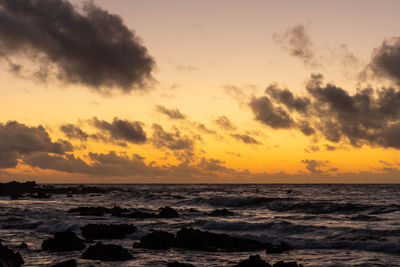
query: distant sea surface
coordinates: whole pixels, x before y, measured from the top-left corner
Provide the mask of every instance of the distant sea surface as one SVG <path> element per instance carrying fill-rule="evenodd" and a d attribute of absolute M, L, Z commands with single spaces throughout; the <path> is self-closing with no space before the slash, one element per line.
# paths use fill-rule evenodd
<path fill-rule="evenodd" d="M 25 261 L 25 266 L 46 266 L 51 263 L 73 258 L 78 260 L 79 266 L 165 266 L 166 262 L 175 261 L 190 263 L 198 267 L 205 266 L 232 266 L 250 255 L 259 254 L 262 258 L 271 263 L 281 260 L 292 260 L 307 266 L 400 266 L 400 185 L 238 185 L 94 185 L 103 188 L 111 188 L 106 193 L 68 196 L 64 194 L 54 195 L 49 199 L 22 198 L 18 200 L 12 200 L 8 197 L 0 197 L 0 236 L 2 243 L 15 251 L 20 251 Z M 288 253 L 268 255 L 264 251 L 248 252 L 203 252 L 180 249 L 158 250 L 160 251 L 132 248 L 132 244 L 148 233 L 150 229 L 161 230 L 175 233 L 184 226 L 216 233 L 221 233 L 273 243 L 285 242 L 295 249 Z M 50 253 L 41 250 L 42 241 L 52 236 L 52 233 L 69 229 L 80 235 L 80 227 L 89 223 L 131 223 L 138 227 L 137 231 L 121 239 L 102 241 L 106 243 L 119 244 L 130 250 L 134 258 L 122 264 L 79 259 L 82 252 Z M 99 206 L 111 208 L 116 205 L 138 211 L 155 212 L 161 207 L 169 206 L 177 210 L 181 217 L 172 219 L 133 219 L 114 217 L 108 214 L 101 216 L 83 216 L 78 213 L 68 213 L 68 209 L 85 206 Z M 236 215 L 221 217 L 213 217 L 205 214 L 222 207 L 232 211 Z M 22 242 L 28 243 L 28 249 L 21 250 L 16 247 Z M 67 185 L 55 185 L 61 187 Z"/>

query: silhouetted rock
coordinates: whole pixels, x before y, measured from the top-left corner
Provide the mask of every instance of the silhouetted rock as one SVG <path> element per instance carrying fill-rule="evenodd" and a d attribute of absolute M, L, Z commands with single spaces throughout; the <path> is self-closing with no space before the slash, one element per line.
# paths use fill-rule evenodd
<path fill-rule="evenodd" d="M 23 261 L 22 257 L 19 252 L 15 253 L 10 249 L 6 246 L 3 246 L 0 242 L 0 266 L 3 267 L 19 267 L 24 264 L 24 259 Z"/>
<path fill-rule="evenodd" d="M 235 213 L 228 210 L 224 208 L 225 209 L 217 209 L 209 213 L 207 213 L 207 215 L 212 216 L 231 216 L 235 215 Z"/>
<path fill-rule="evenodd" d="M 195 250 L 210 251 L 222 250 L 229 251 L 251 251 L 263 249 L 265 248 L 265 244 L 255 240 L 234 237 L 224 234 L 217 234 L 204 231 L 196 230 L 192 228 L 183 228 L 177 232 L 175 239 L 174 246 L 184 248 Z"/>
<path fill-rule="evenodd" d="M 71 260 L 64 261 L 62 262 L 56 263 L 50 266 L 51 267 L 77 267 L 78 265 L 77 266 L 77 261 L 75 259 L 71 259 Z"/>
<path fill-rule="evenodd" d="M 87 250 L 81 256 L 85 259 L 97 260 L 106 261 L 123 261 L 128 260 L 133 258 L 129 251 L 121 246 L 112 244 L 105 245 L 101 242 L 99 242 L 92 246 L 89 246 Z"/>
<path fill-rule="evenodd" d="M 128 234 L 131 234 L 138 228 L 131 224 L 108 224 L 110 225 L 104 224 L 89 224 L 81 228 L 81 231 L 83 236 L 88 240 L 93 239 L 115 239 L 122 238 Z"/>
<path fill-rule="evenodd" d="M 268 243 L 266 247 L 266 253 L 269 254 L 282 253 L 288 251 L 292 249 L 292 247 L 287 244 L 283 242 L 282 241 L 280 245 L 276 245 Z"/>
<path fill-rule="evenodd" d="M 271 267 L 271 265 L 267 262 L 262 259 L 261 258 L 259 255 L 251 255 L 253 256 L 249 256 L 249 258 L 240 262 L 236 265 L 232 266 L 235 267 Z"/>
<path fill-rule="evenodd" d="M 288 262 L 280 261 L 273 264 L 273 267 L 304 267 L 300 264 L 298 265 L 296 261 L 292 262 Z"/>
<path fill-rule="evenodd" d="M 21 183 L 14 181 L 7 183 L 0 183 L 0 195 L 3 196 L 15 196 L 27 193 L 32 193 L 37 192 L 37 190 L 39 186 L 34 182 L 29 182 Z"/>
<path fill-rule="evenodd" d="M 158 217 L 163 218 L 175 218 L 179 217 L 179 213 L 174 209 L 168 206 L 162 208 L 161 209 L 160 207 Z"/>
<path fill-rule="evenodd" d="M 176 235 L 167 232 L 161 231 L 155 231 L 151 233 L 150 233 L 145 236 L 141 238 L 140 243 L 136 243 L 135 242 L 134 247 L 138 247 L 152 249 L 166 249 L 172 247 L 174 242 L 175 236 Z"/>
<path fill-rule="evenodd" d="M 48 251 L 54 252 L 71 251 L 77 250 L 81 250 L 86 247 L 85 246 L 82 240 L 78 237 L 74 233 L 69 231 L 64 231 L 66 232 L 61 232 L 55 233 L 53 238 L 50 238 L 42 242 L 42 249 Z"/>
<path fill-rule="evenodd" d="M 47 199 L 51 198 L 51 195 L 47 193 L 43 192 L 39 192 L 31 194 L 30 193 L 29 197 L 34 198 L 43 199 Z"/>
<path fill-rule="evenodd" d="M 174 262 L 169 262 L 171 263 L 167 263 L 167 267 L 195 267 L 194 265 L 186 263 Z"/>
<path fill-rule="evenodd" d="M 28 245 L 24 242 L 22 242 L 18 247 L 18 248 L 23 249 L 27 249 L 28 247 Z"/>

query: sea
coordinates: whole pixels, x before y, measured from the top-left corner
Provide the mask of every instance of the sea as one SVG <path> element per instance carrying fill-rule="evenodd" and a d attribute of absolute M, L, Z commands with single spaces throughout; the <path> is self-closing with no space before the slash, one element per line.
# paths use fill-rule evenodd
<path fill-rule="evenodd" d="M 76 258 L 79 266 L 166 266 L 166 263 L 174 261 L 189 263 L 198 266 L 232 266 L 252 255 L 258 254 L 265 260 L 272 264 L 280 260 L 297 262 L 309 267 L 348 266 L 400 266 L 400 185 L 386 184 L 258 184 L 133 184 L 114 185 L 89 185 L 107 189 L 105 193 L 78 195 L 57 194 L 48 199 L 34 199 L 27 196 L 14 201 L 7 197 L 0 197 L 0 238 L 2 243 L 15 251 L 19 251 L 25 262 L 24 266 L 48 266 L 55 262 Z M 206 252 L 181 249 L 153 250 L 132 247 L 133 243 L 154 229 L 175 233 L 184 226 L 216 233 L 222 233 L 277 244 L 283 241 L 295 249 L 283 254 L 267 254 L 263 251 L 247 252 Z M 105 262 L 81 259 L 82 251 L 53 253 L 40 250 L 42 242 L 56 232 L 70 230 L 80 235 L 80 227 L 89 223 L 129 223 L 137 226 L 138 230 L 122 239 L 103 240 L 103 243 L 118 244 L 128 249 L 133 256 L 132 260 L 121 262 Z M 169 206 L 179 211 L 179 218 L 165 219 L 160 218 L 134 219 L 115 217 L 108 214 L 101 216 L 86 216 L 68 212 L 71 208 L 100 206 L 110 208 L 116 206 L 146 212 L 156 212 L 160 207 Z M 224 208 L 234 212 L 233 216 L 212 217 L 206 214 L 214 210 Z M 23 241 L 28 245 L 27 249 L 17 248 Z M 59 187 L 72 185 L 53 185 Z"/>

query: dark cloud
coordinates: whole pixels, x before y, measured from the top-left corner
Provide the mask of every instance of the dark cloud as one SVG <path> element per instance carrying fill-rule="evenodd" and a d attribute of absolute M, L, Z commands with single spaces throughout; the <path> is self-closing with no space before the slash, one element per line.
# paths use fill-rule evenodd
<path fill-rule="evenodd" d="M 199 124 L 198 122 L 197 127 L 200 131 L 204 133 L 213 135 L 217 135 L 217 132 L 214 130 L 207 128 L 204 124 L 200 123 Z"/>
<path fill-rule="evenodd" d="M 245 134 L 231 134 L 231 136 L 237 140 L 238 140 L 246 144 L 262 144 L 254 138 L 249 135 Z"/>
<path fill-rule="evenodd" d="M 103 120 L 99 120 L 95 116 L 91 121 L 94 127 L 108 134 L 111 140 L 120 140 L 131 143 L 138 144 L 145 143 L 147 139 L 146 134 L 142 127 L 142 123 L 137 121 L 133 122 L 126 120 L 121 120 L 115 117 L 111 123 Z M 100 137 L 102 136 L 97 136 Z"/>
<path fill-rule="evenodd" d="M 39 152 L 59 154 L 63 154 L 73 150 L 73 146 L 68 141 L 60 140 L 56 142 L 52 142 L 46 130 L 42 126 L 34 127 L 29 127 L 23 124 L 21 124 L 15 121 L 10 121 L 5 124 L 0 123 L 0 168 L 9 168 L 14 167 L 18 164 L 18 160 L 24 155 L 31 154 L 35 152 Z"/>
<path fill-rule="evenodd" d="M 275 33 L 273 36 L 273 40 L 283 49 L 289 52 L 290 55 L 301 59 L 305 65 L 311 67 L 315 67 L 319 65 L 317 61 L 316 56 L 313 50 L 314 49 L 313 44 L 308 35 L 305 28 L 303 24 L 299 24 L 291 28 L 290 28 L 282 34 Z"/>
<path fill-rule="evenodd" d="M 157 111 L 168 116 L 170 119 L 181 120 L 186 119 L 186 116 L 179 111 L 179 110 L 175 108 L 176 109 L 169 109 L 163 106 L 159 105 L 157 105 L 156 108 Z"/>
<path fill-rule="evenodd" d="M 275 129 L 279 129 L 290 128 L 294 125 L 294 122 L 290 115 L 281 107 L 275 107 L 271 102 L 269 98 L 265 96 L 258 98 L 254 97 L 249 104 L 255 116 L 255 119 Z"/>
<path fill-rule="evenodd" d="M 311 160 L 305 159 L 307 160 L 302 160 L 301 162 L 306 165 L 306 168 L 310 173 L 315 174 L 319 174 L 323 173 L 323 170 L 321 168 L 325 167 L 328 165 L 329 161 Z"/>
<path fill-rule="evenodd" d="M 310 103 L 309 99 L 305 97 L 298 97 L 294 96 L 292 92 L 291 92 L 287 89 L 280 89 L 277 84 L 273 84 L 269 86 L 268 86 L 265 91 L 271 98 L 272 99 L 284 105 L 290 111 L 295 110 L 299 112 L 303 113 L 307 112 L 307 109 Z"/>
<path fill-rule="evenodd" d="M 234 123 L 229 120 L 226 116 L 219 116 L 214 122 L 220 127 L 225 130 L 228 130 L 233 131 L 237 129 Z"/>
<path fill-rule="evenodd" d="M 396 37 L 389 40 L 384 41 L 380 47 L 374 49 L 373 52 L 371 61 L 368 67 L 371 69 L 375 76 L 382 78 L 388 78 L 400 85 L 400 37 Z"/>
<path fill-rule="evenodd" d="M 185 135 L 182 135 L 178 129 L 174 127 L 171 132 L 164 131 L 161 125 L 157 124 L 153 124 L 152 129 L 153 127 L 153 134 L 151 140 L 156 148 L 166 148 L 172 150 L 185 150 L 192 151 L 194 147 L 194 141 L 189 137 Z"/>
<path fill-rule="evenodd" d="M 72 124 L 65 124 L 61 126 L 60 129 L 69 139 L 77 139 L 82 141 L 86 141 L 88 139 L 89 135 L 78 127 Z"/>
<path fill-rule="evenodd" d="M 69 2 L 65 0 L 0 0 L 0 54 L 9 59 L 27 56 L 29 60 L 37 66 L 35 73 L 36 77 L 44 81 L 51 75 L 66 83 L 86 85 L 96 91 L 109 94 L 114 88 L 128 94 L 133 90 L 143 90 L 153 78 L 151 73 L 155 65 L 154 60 L 148 54 L 147 50 L 141 43 L 140 39 L 127 27 L 119 16 L 112 14 L 88 1 L 80 12 Z M 20 73 L 25 70 L 18 69 Z"/>
<path fill-rule="evenodd" d="M 303 102 L 307 102 L 307 109 L 289 108 L 287 99 L 276 97 L 273 104 L 267 96 L 254 97 L 249 104 L 257 120 L 273 128 L 287 128 L 298 129 L 306 135 L 313 135 L 322 136 L 333 143 L 347 142 L 356 147 L 366 144 L 373 146 L 400 148 L 400 91 L 393 88 L 374 89 L 370 88 L 359 89 L 353 94 L 333 84 L 323 84 L 323 76 L 319 74 L 313 74 L 306 86 L 308 96 L 302 97 Z M 293 95 L 293 99 L 299 99 L 298 97 Z"/>

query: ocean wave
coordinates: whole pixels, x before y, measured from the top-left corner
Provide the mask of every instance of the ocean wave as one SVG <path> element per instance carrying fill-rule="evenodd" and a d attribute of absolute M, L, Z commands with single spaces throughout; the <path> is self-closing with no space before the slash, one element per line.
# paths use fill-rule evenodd
<path fill-rule="evenodd" d="M 260 205 L 276 201 L 286 201 L 293 200 L 290 198 L 278 198 L 256 197 L 235 197 L 231 196 L 233 197 L 215 197 L 208 200 L 207 203 L 216 206 L 235 207 L 252 206 Z"/>

